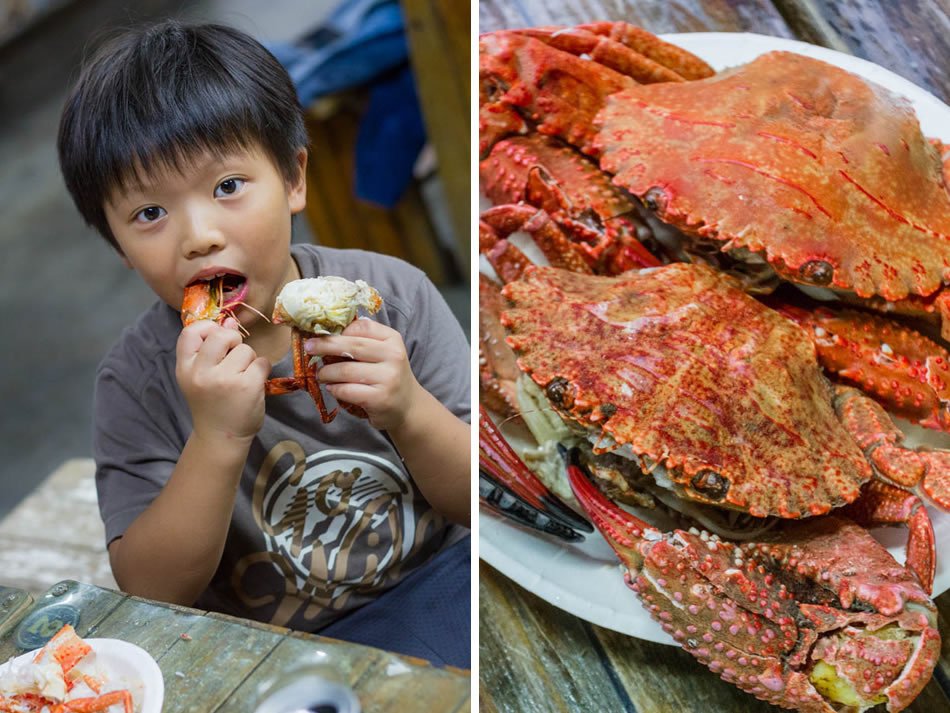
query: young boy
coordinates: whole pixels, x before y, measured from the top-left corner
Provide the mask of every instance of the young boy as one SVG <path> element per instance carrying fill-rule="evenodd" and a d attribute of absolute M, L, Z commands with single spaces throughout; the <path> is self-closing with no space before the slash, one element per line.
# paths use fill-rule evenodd
<path fill-rule="evenodd" d="M 94 409 L 94 441 L 99 499 L 113 572 L 124 592 L 210 609 L 468 667 L 469 651 L 470 372 L 467 340 L 441 297 L 420 271 L 396 259 L 361 251 L 291 244 L 291 217 L 305 207 L 306 136 L 293 84 L 280 64 L 257 41 L 229 27 L 167 22 L 115 38 L 87 62 L 63 110 L 58 143 L 62 172 L 78 210 L 161 299 L 121 335 L 98 369 Z M 342 411 L 326 426 L 306 392 L 264 398 L 265 379 L 292 375 L 289 327 L 268 323 L 276 296 L 287 281 L 324 274 L 364 280 L 381 292 L 385 306 L 373 319 L 355 320 L 340 336 L 309 340 L 309 354 L 352 356 L 353 360 L 321 367 L 318 377 L 333 397 L 365 408 L 367 420 Z M 186 285 L 225 274 L 230 296 L 243 302 L 223 327 L 205 320 L 182 329 L 178 312 Z"/>

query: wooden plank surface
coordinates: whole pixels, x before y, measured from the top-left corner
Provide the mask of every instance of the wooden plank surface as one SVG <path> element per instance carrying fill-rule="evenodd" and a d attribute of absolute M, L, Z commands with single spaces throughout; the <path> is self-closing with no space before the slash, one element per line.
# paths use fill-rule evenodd
<path fill-rule="evenodd" d="M 410 60 L 428 136 L 438 157 L 439 170 L 462 265 L 464 280 L 469 278 L 471 215 L 470 115 L 471 15 L 466 4 L 450 0 L 402 0 L 407 39 L 410 47 Z"/>
<path fill-rule="evenodd" d="M 74 458 L 65 461 L 0 521 L 0 569 L 5 584 L 25 590 L 38 597 L 54 584 L 66 578 L 77 579 L 108 588 L 116 588 L 106 551 L 104 528 L 98 509 L 94 477 L 95 464 L 91 458 Z"/>
<path fill-rule="evenodd" d="M 470 673 L 449 667 L 436 669 L 425 661 L 359 645 L 195 609 L 159 603 L 68 580 L 53 587 L 30 607 L 26 591 L 0 587 L 0 662 L 42 644 L 21 645 L 24 640 L 51 635 L 66 621 L 73 624 L 79 636 L 122 639 L 141 647 L 155 659 L 163 675 L 165 690 L 164 713 L 252 712 L 261 690 L 289 671 L 313 666 L 353 688 L 365 713 L 400 713 L 407 711 L 454 713 L 470 707 Z"/>
<path fill-rule="evenodd" d="M 886 67 L 936 95 L 946 103 L 950 99 L 950 0 L 916 0 L 905 2 L 854 0 L 776 0 L 776 5 L 799 38 L 848 52 Z"/>
<path fill-rule="evenodd" d="M 681 649 L 631 638 L 584 622 L 519 587 L 486 564 L 480 562 L 479 643 L 480 711 L 509 713 L 582 710 L 645 711 L 652 713 L 728 712 L 757 713 L 778 710 L 725 683 Z M 947 101 L 949 48 L 948 41 L 948 0 L 902 3 L 817 0 L 777 0 L 630 2 L 619 0 L 581 0 L 569 3 L 551 3 L 540 0 L 481 0 L 479 7 L 480 32 L 515 27 L 600 20 L 626 20 L 657 33 L 707 31 L 751 32 L 805 40 L 870 59 L 908 78 Z M 908 710 L 918 713 L 950 710 L 950 591 L 937 598 L 943 642 L 942 655 L 935 675 Z M 641 606 L 631 592 L 630 607 Z"/>
<path fill-rule="evenodd" d="M 644 27 L 655 33 L 713 31 L 745 31 L 785 37 L 794 37 L 779 11 L 769 0 L 742 0 L 738 1 L 718 0 L 674 0 L 670 2 L 609 0 L 579 0 L 575 2 L 547 2 L 543 0 L 482 0 L 479 4 L 479 33 L 509 27 L 537 26 L 549 24 L 570 25 L 585 21 L 606 20 L 624 20 Z"/>
<path fill-rule="evenodd" d="M 584 622 L 521 588 L 482 561 L 479 570 L 479 707 L 482 712 L 541 713 L 552 711 L 600 710 L 659 713 L 768 713 L 779 709 L 758 700 L 720 679 L 679 647 L 663 645 L 630 637 Z M 950 680 L 950 640 L 944 635 L 939 671 L 906 712 L 931 713 L 950 710 L 950 693 L 940 686 Z M 950 613 L 950 591 L 937 598 L 941 629 L 946 635 Z M 630 607 L 641 606 L 631 591 Z"/>

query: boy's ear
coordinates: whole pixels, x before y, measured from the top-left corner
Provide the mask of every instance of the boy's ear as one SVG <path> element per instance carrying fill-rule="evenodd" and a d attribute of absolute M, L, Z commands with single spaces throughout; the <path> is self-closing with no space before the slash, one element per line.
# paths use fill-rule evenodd
<path fill-rule="evenodd" d="M 298 169 L 296 179 L 288 184 L 288 200 L 292 215 L 298 213 L 304 209 L 306 204 L 306 173 L 308 153 L 306 148 L 300 148 L 296 156 L 297 167 Z"/>

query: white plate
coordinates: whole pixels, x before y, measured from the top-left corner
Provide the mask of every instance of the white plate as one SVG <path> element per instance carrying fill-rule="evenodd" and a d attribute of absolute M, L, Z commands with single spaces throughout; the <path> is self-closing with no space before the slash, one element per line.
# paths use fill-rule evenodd
<path fill-rule="evenodd" d="M 136 713 L 161 713 L 164 695 L 164 686 L 163 677 L 157 663 L 150 654 L 140 647 L 122 640 L 102 638 L 89 638 L 83 640 L 92 647 L 95 657 L 93 664 L 106 679 L 112 688 L 126 688 L 131 691 Z M 16 662 L 33 660 L 36 650 L 21 655 L 3 664 L 0 668 L 0 674 Z"/>
<path fill-rule="evenodd" d="M 479 552 L 482 559 L 531 592 L 567 612 L 600 626 L 643 639 L 673 645 L 674 641 L 647 614 L 636 597 L 625 585 L 618 560 L 604 540 L 595 533 L 579 545 L 567 545 L 541 536 L 482 510 L 479 519 Z M 950 141 L 950 109 L 934 96 L 905 79 L 873 63 L 835 51 L 797 41 L 748 33 L 693 33 L 662 35 L 662 38 L 694 53 L 719 70 L 747 62 L 764 53 L 774 50 L 788 50 L 829 62 L 862 76 L 904 96 L 913 103 L 925 135 Z M 901 563 L 905 560 L 902 548 L 907 533 L 902 528 L 883 528 L 872 532 Z M 928 507 L 934 526 L 938 547 L 950 554 L 950 514 Z M 950 588 L 950 556 L 937 559 L 934 597 Z M 950 437 L 912 427 L 914 439 L 950 448 Z"/>

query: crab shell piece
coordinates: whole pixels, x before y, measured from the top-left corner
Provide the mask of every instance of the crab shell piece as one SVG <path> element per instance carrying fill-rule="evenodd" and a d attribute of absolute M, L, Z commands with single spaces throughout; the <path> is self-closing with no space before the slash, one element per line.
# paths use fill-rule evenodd
<path fill-rule="evenodd" d="M 356 318 L 359 306 L 374 314 L 382 307 L 382 300 L 377 291 L 362 280 L 350 281 L 337 275 L 295 280 L 287 283 L 276 298 L 272 319 L 275 324 L 290 323 L 304 332 L 317 335 L 338 334 Z"/>
<path fill-rule="evenodd" d="M 950 276 L 950 200 L 938 151 L 923 136 L 910 103 L 894 93 L 833 65 L 790 52 L 771 52 L 750 63 L 697 82 L 634 86 L 608 96 L 597 120 L 599 131 L 593 146 L 603 169 L 614 175 L 614 181 L 647 202 L 660 218 L 688 233 L 720 241 L 724 250 L 743 248 L 762 253 L 783 279 L 846 290 L 862 297 L 880 296 L 889 301 L 933 295 Z"/>
<path fill-rule="evenodd" d="M 871 466 L 834 410 L 831 387 L 818 369 L 813 344 L 800 327 L 745 294 L 735 280 L 706 266 L 681 263 L 612 277 L 586 276 L 552 268 L 529 267 L 521 280 L 507 284 L 503 291 L 510 307 L 501 314 L 521 369 L 545 391 L 550 403 L 569 423 L 589 434 L 596 453 L 615 450 L 638 459 L 647 473 L 661 466 L 675 491 L 682 497 L 763 516 L 793 518 L 821 514 L 857 499 L 861 485 L 872 477 Z"/>
<path fill-rule="evenodd" d="M 901 711 L 917 696 L 929 680 L 941 652 L 934 605 L 909 571 L 901 567 L 864 529 L 845 519 L 829 517 L 785 524 L 779 542 L 732 544 L 696 530 L 661 533 L 608 502 L 576 468 L 569 468 L 573 492 L 626 567 L 626 581 L 651 615 L 684 649 L 725 680 L 772 704 L 809 713 L 832 713 L 845 705 L 859 712 L 886 701 L 888 711 Z"/>

